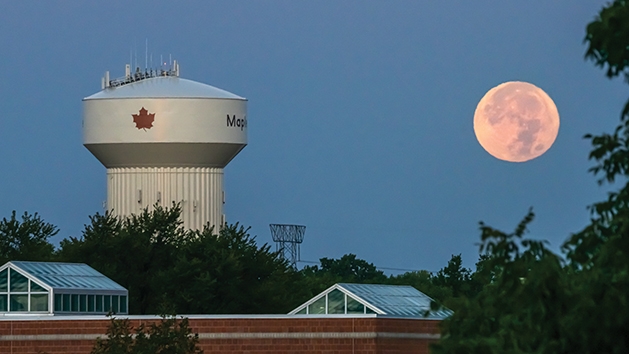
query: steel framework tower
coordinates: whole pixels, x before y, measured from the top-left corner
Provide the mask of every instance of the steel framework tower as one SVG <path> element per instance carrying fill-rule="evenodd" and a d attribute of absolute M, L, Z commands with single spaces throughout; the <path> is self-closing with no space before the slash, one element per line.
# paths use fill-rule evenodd
<path fill-rule="evenodd" d="M 273 240 L 276 244 L 276 251 L 280 252 L 281 257 L 288 260 L 293 267 L 296 268 L 296 264 L 300 259 L 300 244 L 303 242 L 306 226 L 300 225 L 278 224 L 270 224 L 270 228 Z"/>

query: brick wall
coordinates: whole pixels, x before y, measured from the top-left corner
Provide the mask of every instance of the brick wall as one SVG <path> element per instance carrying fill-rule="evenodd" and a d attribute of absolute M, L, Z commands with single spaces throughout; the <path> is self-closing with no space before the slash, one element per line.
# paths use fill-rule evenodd
<path fill-rule="evenodd" d="M 200 335 L 200 347 L 207 353 L 362 353 L 393 353 L 400 354 L 409 353 L 428 354 L 428 343 L 437 340 L 439 332 L 439 321 L 415 319 L 400 319 L 371 316 L 343 317 L 259 316 L 241 317 L 213 316 L 195 316 L 190 318 L 190 324 L 194 332 Z M 110 322 L 106 319 L 85 319 L 77 318 L 53 318 L 37 320 L 13 319 L 0 319 L 0 353 L 46 353 L 51 354 L 64 353 L 89 354 L 98 335 L 103 337 Z M 133 327 L 144 324 L 157 320 L 153 316 L 130 316 Z"/>

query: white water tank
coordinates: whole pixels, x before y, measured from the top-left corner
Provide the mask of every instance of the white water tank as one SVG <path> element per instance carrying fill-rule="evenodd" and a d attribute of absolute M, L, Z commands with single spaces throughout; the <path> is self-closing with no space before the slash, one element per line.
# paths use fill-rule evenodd
<path fill-rule="evenodd" d="M 247 144 L 247 112 L 246 99 L 226 91 L 201 83 L 180 78 L 178 65 L 174 64 L 174 70 L 131 74 L 128 69 L 125 77 L 110 81 L 108 72 L 103 81 L 103 90 L 84 99 L 83 131 L 85 147 L 107 168 L 107 209 L 117 215 L 126 216 L 138 213 L 157 204 L 169 207 L 175 202 L 181 203 L 184 228 L 201 229 L 208 223 L 216 229 L 226 222 L 223 212 L 224 197 L 223 184 L 223 169 Z"/>

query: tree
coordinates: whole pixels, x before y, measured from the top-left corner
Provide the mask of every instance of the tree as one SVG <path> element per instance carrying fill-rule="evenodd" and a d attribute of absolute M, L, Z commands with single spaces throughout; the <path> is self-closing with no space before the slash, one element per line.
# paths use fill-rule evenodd
<path fill-rule="evenodd" d="M 604 7 L 594 21 L 587 25 L 585 41 L 589 44 L 585 55 L 586 59 L 594 61 L 596 66 L 607 69 L 606 74 L 609 79 L 618 76 L 623 75 L 629 83 L 629 7 L 626 0 L 616 0 Z M 621 121 L 629 115 L 629 99 L 623 109 L 621 115 Z"/>
<path fill-rule="evenodd" d="M 626 182 L 629 174 L 629 100 L 622 111 L 619 125 L 612 134 L 585 135 L 594 145 L 589 157 L 597 162 L 590 171 L 599 177 L 599 184 L 621 180 L 626 183 L 617 192 L 611 192 L 606 200 L 590 205 L 591 223 L 581 231 L 571 235 L 561 248 L 566 255 L 565 259 L 553 254 L 539 241 L 519 240 L 532 218 L 530 213 L 512 234 L 506 234 L 481 224 L 482 251 L 486 251 L 488 258 L 482 262 L 482 277 L 487 281 L 480 293 L 466 301 L 451 318 L 444 322 L 441 342 L 432 348 L 435 353 L 629 353 L 629 338 L 625 335 L 629 324 L 629 304 L 626 300 L 629 290 L 629 186 Z M 629 81 L 629 2 L 617 0 L 602 9 L 598 17 L 587 26 L 586 41 L 589 45 L 585 57 L 606 69 L 609 78 L 622 75 Z"/>
<path fill-rule="evenodd" d="M 54 247 L 48 240 L 59 232 L 57 227 L 49 223 L 44 222 L 37 213 L 32 215 L 26 212 L 22 216 L 20 222 L 16 215 L 16 211 L 13 211 L 9 219 L 3 218 L 0 222 L 0 265 L 10 261 L 49 261 L 53 257 Z"/>
<path fill-rule="evenodd" d="M 388 284 L 399 285 L 410 285 L 435 300 L 437 305 L 441 305 L 453 310 L 458 309 L 458 302 L 460 298 L 470 297 L 479 292 L 482 287 L 482 281 L 477 272 L 472 273 L 470 269 L 462 267 L 462 259 L 460 254 L 458 255 L 453 255 L 448 264 L 434 275 L 427 271 L 418 271 L 408 272 L 398 275 L 391 275 L 387 281 Z"/>
<path fill-rule="evenodd" d="M 321 267 L 315 266 L 304 268 L 315 273 L 328 273 L 338 277 L 345 282 L 354 282 L 358 283 L 367 282 L 375 282 L 386 279 L 386 277 L 382 271 L 378 270 L 374 264 L 358 258 L 353 254 L 346 254 L 339 259 L 321 258 L 320 261 Z"/>
<path fill-rule="evenodd" d="M 266 244 L 258 246 L 246 229 L 238 225 L 224 225 L 217 236 L 212 227 L 207 226 L 202 230 L 184 230 L 179 217 L 181 210 L 177 204 L 170 208 L 157 206 L 151 211 L 145 210 L 140 214 L 124 218 L 116 217 L 108 213 L 91 217 L 91 224 L 87 225 L 81 238 L 62 240 L 58 258 L 63 261 L 87 263 L 129 290 L 129 311 L 134 314 L 145 314 L 171 312 L 183 314 L 200 313 L 277 313 L 288 312 L 305 298 L 303 287 L 295 286 L 301 277 Z"/>
<path fill-rule="evenodd" d="M 254 237 L 249 236 L 248 229 L 236 224 L 223 226 L 218 235 L 213 234 L 211 229 L 193 232 L 180 244 L 174 264 L 158 276 L 163 296 L 173 303 L 179 313 L 229 313 L 233 314 L 286 313 L 301 303 L 306 296 L 303 287 L 297 286 L 301 276 L 284 260 L 276 252 L 271 252 L 268 243 L 258 247 Z"/>
<path fill-rule="evenodd" d="M 393 285 L 408 285 L 413 287 L 435 300 L 438 304 L 443 305 L 453 310 L 451 300 L 453 297 L 453 292 L 450 287 L 439 284 L 435 284 L 435 277 L 428 271 L 422 270 L 420 271 L 412 271 L 397 275 L 391 275 L 386 283 Z"/>
<path fill-rule="evenodd" d="M 70 237 L 61 241 L 57 259 L 62 261 L 86 263 L 129 290 L 129 311 L 136 314 L 159 313 L 162 299 L 155 292 L 161 286 L 156 275 L 173 265 L 177 243 L 186 236 L 179 218 L 181 211 L 179 205 L 173 205 L 172 209 L 156 206 L 153 211 L 144 210 L 141 214 L 123 218 L 117 217 L 109 213 L 95 215 L 90 217 L 91 224 L 86 225 L 81 238 Z"/>
<path fill-rule="evenodd" d="M 339 259 L 321 258 L 320 261 L 321 266 L 307 266 L 303 268 L 301 272 L 303 275 L 311 296 L 315 295 L 336 283 L 385 283 L 387 279 L 386 275 L 373 264 L 358 258 L 353 254 L 346 254 Z"/>
<path fill-rule="evenodd" d="M 410 285 L 434 299 L 439 304 L 452 309 L 456 308 L 456 299 L 462 297 L 477 293 L 481 287 L 482 279 L 467 269 L 462 267 L 462 260 L 460 255 L 453 255 L 447 266 L 434 275 L 427 271 L 412 271 L 397 275 L 387 276 L 373 264 L 358 258 L 353 254 L 347 254 L 338 259 L 324 258 L 320 259 L 321 266 L 306 266 L 301 270 L 305 288 L 309 289 L 309 296 L 304 301 L 336 283 L 372 283 L 396 285 Z"/>
<path fill-rule="evenodd" d="M 582 346 L 592 352 L 622 353 L 629 352 L 629 340 L 626 336 L 626 329 L 629 325 L 629 305 L 626 300 L 626 295 L 629 291 L 629 202 L 629 186 L 626 182 L 629 175 L 629 114 L 629 100 L 621 111 L 620 122 L 613 134 L 604 134 L 597 136 L 585 135 L 591 140 L 593 147 L 589 157 L 597 162 L 591 170 L 595 175 L 599 175 L 599 185 L 606 182 L 625 181 L 624 185 L 616 192 L 609 193 L 607 200 L 593 204 L 590 208 L 592 215 L 591 224 L 581 231 L 571 236 L 563 246 L 576 276 L 575 280 L 581 285 L 580 294 L 585 300 L 576 304 L 571 323 L 580 325 Z M 629 2 L 617 0 L 603 8 L 597 18 L 587 26 L 586 41 L 589 45 L 586 54 L 586 58 L 594 61 L 596 65 L 606 69 L 606 75 L 610 78 L 622 75 L 629 83 Z"/>
<path fill-rule="evenodd" d="M 433 353 L 567 353 L 581 352 L 573 343 L 566 343 L 569 334 L 563 320 L 574 301 L 563 266 L 562 259 L 546 249 L 544 241 L 523 239 L 527 226 L 533 219 L 534 213 L 530 212 L 512 233 L 505 233 L 487 226 L 481 222 L 481 252 L 487 252 L 488 257 L 483 260 L 483 267 L 479 270 L 484 278 L 490 280 L 479 293 L 469 298 L 461 298 L 458 308 L 450 318 L 444 321 L 442 329 L 442 340 L 432 348 Z"/>
<path fill-rule="evenodd" d="M 436 285 L 451 288 L 453 297 L 458 297 L 464 294 L 468 294 L 471 290 L 470 286 L 471 278 L 471 270 L 462 267 L 462 259 L 460 254 L 458 255 L 453 255 L 447 266 L 440 270 L 434 278 L 433 283 Z"/>
<path fill-rule="evenodd" d="M 193 334 L 186 317 L 178 318 L 174 315 L 170 316 L 162 316 L 161 320 L 157 323 L 153 323 L 148 326 L 142 325 L 135 329 L 135 337 L 132 333 L 132 328 L 128 319 L 117 319 L 112 317 L 110 324 L 107 330 L 107 339 L 97 339 L 91 354 L 143 354 L 147 353 L 156 354 L 201 354 L 204 352 L 198 346 L 199 339 L 197 334 Z"/>
<path fill-rule="evenodd" d="M 130 354 L 134 353 L 134 346 L 135 342 L 133 337 L 131 325 L 129 319 L 116 319 L 112 317 L 110 320 L 110 324 L 106 331 L 107 339 L 97 338 L 95 345 L 90 354 Z"/>

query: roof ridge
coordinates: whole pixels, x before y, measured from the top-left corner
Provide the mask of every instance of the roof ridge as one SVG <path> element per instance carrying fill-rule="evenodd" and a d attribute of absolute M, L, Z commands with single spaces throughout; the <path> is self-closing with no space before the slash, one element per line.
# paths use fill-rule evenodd
<path fill-rule="evenodd" d="M 90 266 L 85 263 L 66 262 L 50 261 L 9 261 L 9 262 L 14 264 L 17 263 L 30 263 L 49 264 L 58 264 L 77 265 L 85 265 Z"/>

